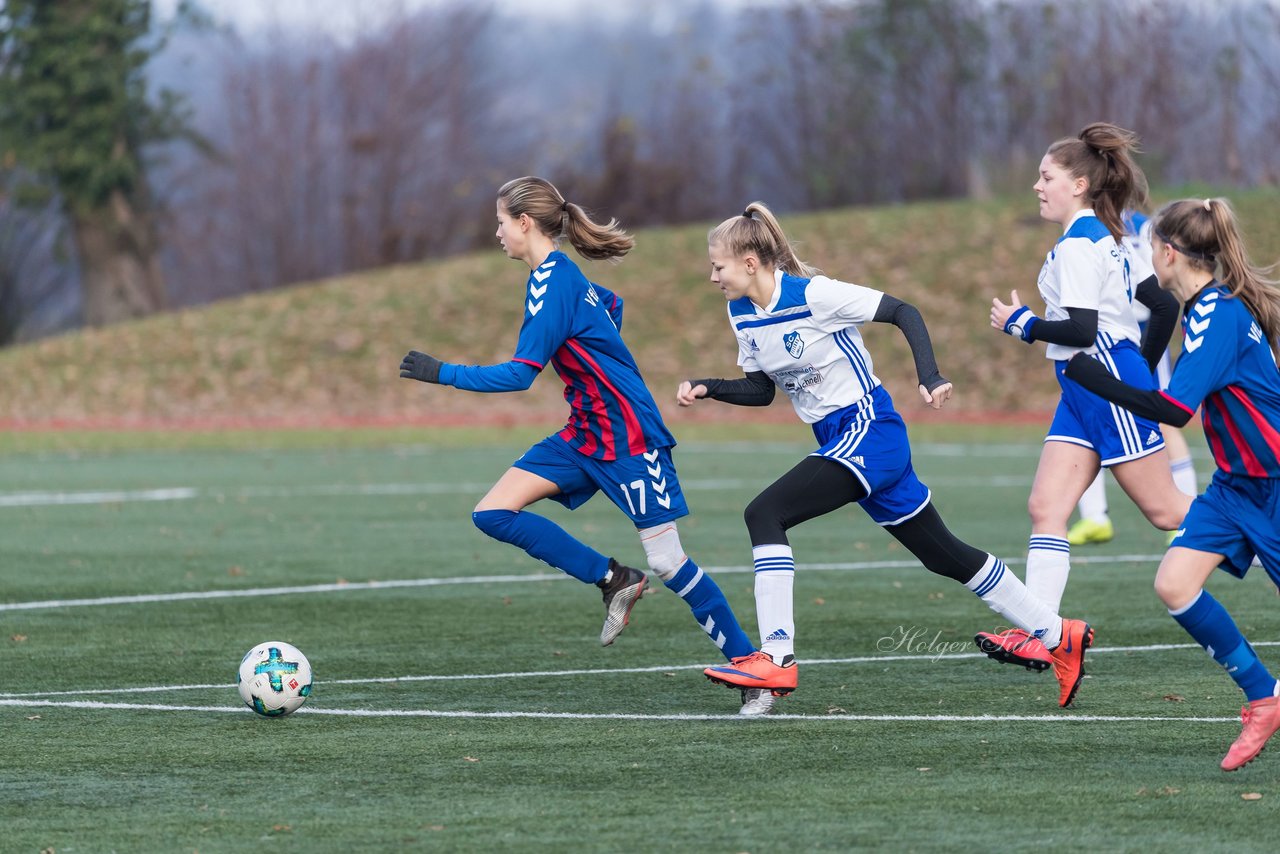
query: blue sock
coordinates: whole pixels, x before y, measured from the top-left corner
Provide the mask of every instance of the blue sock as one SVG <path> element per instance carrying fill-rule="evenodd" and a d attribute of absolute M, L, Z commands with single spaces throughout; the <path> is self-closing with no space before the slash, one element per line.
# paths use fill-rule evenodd
<path fill-rule="evenodd" d="M 674 576 L 663 584 L 683 599 L 690 608 L 696 620 L 727 660 L 748 655 L 755 652 L 755 647 L 741 628 L 725 597 L 713 579 L 702 571 L 691 559 L 687 559 Z"/>
<path fill-rule="evenodd" d="M 1208 592 L 1202 590 L 1196 599 L 1189 605 L 1177 612 L 1170 611 L 1171 616 L 1223 667 L 1244 692 L 1249 702 L 1273 696 L 1276 686 L 1276 680 L 1261 662 L 1228 613 Z"/>
<path fill-rule="evenodd" d="M 553 522 L 535 514 L 505 510 L 486 510 L 472 513 L 475 526 L 493 538 L 517 546 L 532 556 L 584 582 L 594 584 L 603 579 L 609 569 L 609 558 L 592 549 L 574 538 Z"/>

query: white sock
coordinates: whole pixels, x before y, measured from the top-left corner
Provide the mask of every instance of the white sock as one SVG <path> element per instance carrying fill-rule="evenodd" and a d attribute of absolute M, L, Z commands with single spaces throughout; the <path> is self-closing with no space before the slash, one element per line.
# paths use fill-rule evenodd
<path fill-rule="evenodd" d="M 757 616 L 762 651 L 768 654 L 780 665 L 785 655 L 793 655 L 795 630 L 793 605 L 794 561 L 791 546 L 783 544 L 768 544 L 753 547 L 753 560 L 755 568 L 755 593 Z"/>
<path fill-rule="evenodd" d="M 1030 594 L 1054 611 L 1058 612 L 1070 569 L 1070 548 L 1066 538 L 1034 534 L 1030 535 L 1026 569 L 1026 587 Z"/>
<path fill-rule="evenodd" d="M 1196 496 L 1198 492 L 1197 476 L 1191 456 L 1187 456 L 1171 461 L 1171 471 L 1174 482 L 1178 489 L 1187 495 Z"/>
<path fill-rule="evenodd" d="M 1105 476 L 1105 469 L 1100 469 L 1097 475 L 1084 492 L 1078 502 L 1078 510 L 1082 519 L 1103 523 L 1108 521 L 1108 504 L 1106 495 Z"/>
<path fill-rule="evenodd" d="M 1061 642 L 1061 619 L 1052 609 L 1031 594 L 1023 583 L 997 558 L 989 554 L 986 563 L 965 586 L 974 592 L 991 608 L 1011 624 L 1027 631 L 1042 640 L 1046 647 L 1051 649 Z"/>

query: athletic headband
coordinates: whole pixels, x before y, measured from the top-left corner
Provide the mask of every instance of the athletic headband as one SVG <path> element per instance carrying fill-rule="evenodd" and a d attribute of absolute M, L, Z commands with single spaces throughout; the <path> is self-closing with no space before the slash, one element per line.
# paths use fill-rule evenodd
<path fill-rule="evenodd" d="M 1204 261 L 1211 264 L 1216 264 L 1216 256 L 1212 254 L 1187 249 L 1174 242 L 1166 235 L 1158 229 L 1153 229 L 1153 233 L 1163 242 L 1178 252 L 1190 258 Z"/>

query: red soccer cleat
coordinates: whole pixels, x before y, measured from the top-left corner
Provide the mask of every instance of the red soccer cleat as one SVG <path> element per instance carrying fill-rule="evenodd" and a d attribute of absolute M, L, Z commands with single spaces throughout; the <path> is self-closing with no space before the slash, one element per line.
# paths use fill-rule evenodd
<path fill-rule="evenodd" d="M 774 696 L 785 696 L 796 689 L 798 682 L 798 668 L 792 655 L 785 656 L 782 665 L 776 664 L 770 655 L 760 650 L 746 656 L 732 659 L 729 664 L 705 669 L 704 673 L 708 679 L 730 687 L 745 689 L 769 688 Z"/>
<path fill-rule="evenodd" d="M 975 642 L 984 654 L 997 661 L 1020 665 L 1032 671 L 1042 671 L 1050 668 L 1052 659 L 1049 652 L 1041 641 L 1019 627 L 998 633 L 979 632 L 975 637 Z"/>
<path fill-rule="evenodd" d="M 1280 729 L 1280 697 L 1273 697 L 1253 701 L 1242 709 L 1241 716 L 1243 727 L 1242 732 L 1232 745 L 1221 763 L 1221 768 L 1225 771 L 1237 770 L 1256 758 L 1262 751 L 1268 739 Z"/>
<path fill-rule="evenodd" d="M 1086 651 L 1092 643 L 1094 634 L 1090 626 L 1083 621 L 1063 618 L 1062 623 L 1062 641 L 1050 654 L 1052 659 L 1053 669 L 1060 686 L 1059 705 L 1064 708 L 1071 704 L 1085 675 L 1084 666 L 1084 657 Z"/>

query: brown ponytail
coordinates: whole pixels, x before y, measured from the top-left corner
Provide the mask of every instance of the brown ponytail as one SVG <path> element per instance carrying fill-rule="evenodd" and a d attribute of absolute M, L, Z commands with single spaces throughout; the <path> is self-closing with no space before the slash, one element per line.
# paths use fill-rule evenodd
<path fill-rule="evenodd" d="M 566 238 L 578 253 L 590 260 L 618 260 L 634 247 L 634 238 L 622 229 L 615 218 L 604 224 L 596 223 L 579 205 L 568 202 L 551 183 L 542 178 L 528 176 L 507 181 L 498 191 L 498 199 L 513 218 L 528 214 L 540 231 L 557 242 L 562 238 Z"/>
<path fill-rule="evenodd" d="M 1273 351 L 1280 354 L 1280 292 L 1277 281 L 1267 277 L 1276 266 L 1258 267 L 1249 259 L 1234 211 L 1226 198 L 1186 199 L 1167 204 L 1153 217 L 1152 226 L 1157 237 L 1185 257 L 1192 268 L 1213 274 L 1221 270 L 1220 280 L 1233 296 L 1242 299 L 1262 329 Z"/>
<path fill-rule="evenodd" d="M 1074 179 L 1084 177 L 1088 183 L 1088 200 L 1095 213 L 1118 242 L 1126 232 L 1121 216 L 1126 208 L 1144 208 L 1148 203 L 1148 187 L 1146 177 L 1133 158 L 1138 151 L 1138 138 L 1135 133 L 1105 122 L 1097 122 L 1084 127 L 1077 137 L 1060 139 L 1049 147 L 1047 154 Z"/>

